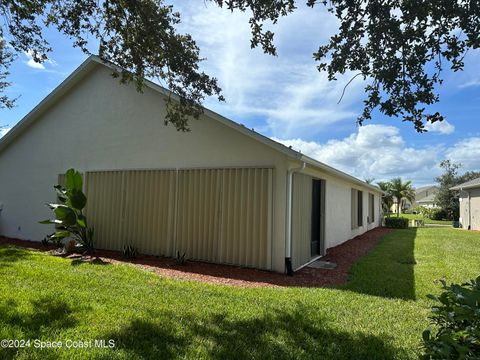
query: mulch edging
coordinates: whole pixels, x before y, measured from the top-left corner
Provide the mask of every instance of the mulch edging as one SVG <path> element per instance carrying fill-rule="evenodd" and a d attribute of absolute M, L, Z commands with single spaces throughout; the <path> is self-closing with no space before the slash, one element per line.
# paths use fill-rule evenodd
<path fill-rule="evenodd" d="M 189 261 L 183 265 L 177 264 L 175 260 L 171 258 L 159 257 L 142 255 L 132 260 L 122 259 L 122 253 L 117 251 L 97 250 L 93 256 L 83 256 L 76 254 L 59 256 L 72 259 L 72 263 L 87 262 L 98 264 L 106 264 L 119 263 L 130 264 L 162 276 L 178 279 L 198 281 L 207 283 L 245 287 L 326 287 L 345 284 L 348 280 L 348 275 L 352 265 L 356 260 L 365 255 L 387 234 L 393 230 L 385 228 L 376 228 L 335 247 L 327 249 L 327 253 L 321 260 L 337 263 L 336 269 L 317 269 L 306 267 L 298 271 L 292 276 L 261 270 L 209 263 L 198 261 Z M 55 246 L 45 246 L 39 242 L 0 237 L 0 245 L 12 245 L 55 254 Z"/>

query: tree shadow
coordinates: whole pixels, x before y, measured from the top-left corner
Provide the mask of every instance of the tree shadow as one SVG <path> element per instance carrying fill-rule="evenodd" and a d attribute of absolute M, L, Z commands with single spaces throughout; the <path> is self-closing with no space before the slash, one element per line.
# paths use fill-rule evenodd
<path fill-rule="evenodd" d="M 33 311 L 26 310 L 25 305 L 17 302 L 16 300 L 11 298 L 0 302 L 0 324 L 9 328 L 15 328 L 16 338 L 27 339 L 38 339 L 45 335 L 51 337 L 53 333 L 59 332 L 63 329 L 71 328 L 76 326 L 78 322 L 75 316 L 77 310 L 73 308 L 66 302 L 52 296 L 44 296 L 30 302 Z M 28 348 L 7 348 L 1 350 L 1 358 L 6 359 L 15 358 L 19 352 L 30 351 Z M 41 354 L 47 356 L 49 352 L 46 351 Z"/>
<path fill-rule="evenodd" d="M 9 299 L 0 303 L 0 318 L 2 322 L 19 327 L 25 335 L 37 335 L 42 332 L 48 332 L 48 329 L 61 329 L 73 327 L 78 323 L 75 317 L 75 310 L 67 303 L 52 296 L 46 296 L 30 302 L 34 312 L 21 311 L 21 308 L 25 308 L 12 299 Z"/>
<path fill-rule="evenodd" d="M 416 263 L 414 252 L 415 241 L 417 230 L 416 228 L 409 228 L 394 231 L 386 236 L 369 254 L 362 258 L 352 266 L 348 283 L 338 288 L 345 290 L 349 290 L 364 294 L 390 298 L 398 298 L 406 300 L 416 300 L 414 270 Z"/>
<path fill-rule="evenodd" d="M 81 256 L 83 257 L 73 259 L 71 262 L 71 266 L 77 266 L 86 264 L 93 265 L 111 265 L 111 263 L 109 262 L 103 261 L 101 258 L 97 257 L 91 257 L 89 256 L 85 257 Z"/>
<path fill-rule="evenodd" d="M 29 251 L 24 249 L 12 246 L 0 246 L 0 267 L 9 267 L 12 263 L 30 258 L 32 256 Z"/>
<path fill-rule="evenodd" d="M 244 359 L 248 358 L 269 359 L 313 358 L 318 359 L 379 359 L 406 358 L 405 350 L 396 348 L 391 343 L 389 336 L 379 337 L 359 332 L 351 333 L 332 328 L 329 322 L 319 317 L 314 309 L 297 304 L 295 308 L 286 310 L 278 308 L 260 315 L 246 318 L 238 318 L 234 315 L 219 313 L 201 316 L 184 314 L 180 317 L 174 313 L 165 313 L 155 314 L 150 320 L 135 319 L 127 326 L 117 332 L 108 334 L 102 338 L 115 339 L 115 348 L 125 350 L 129 356 L 148 359 L 160 358 L 164 359 L 194 357 L 217 359 Z"/>

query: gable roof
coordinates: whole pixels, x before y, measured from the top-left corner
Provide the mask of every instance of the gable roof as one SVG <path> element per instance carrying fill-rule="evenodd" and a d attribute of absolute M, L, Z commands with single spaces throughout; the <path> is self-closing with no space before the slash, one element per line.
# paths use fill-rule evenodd
<path fill-rule="evenodd" d="M 435 185 L 429 185 L 427 186 L 419 187 L 415 189 L 415 191 L 417 194 L 426 190 L 432 189 L 436 189 L 437 191 L 438 187 Z"/>
<path fill-rule="evenodd" d="M 0 153 L 32 124 L 81 80 L 87 76 L 96 66 L 105 66 L 116 72 L 123 71 L 120 67 L 104 61 L 97 56 L 91 55 L 61 83 L 8 132 L 0 139 Z M 350 175 L 305 155 L 267 137 L 227 118 L 209 109 L 204 108 L 204 114 L 216 121 L 268 146 L 292 159 L 305 163 L 315 168 L 325 171 L 338 177 L 370 189 L 377 192 L 382 192 L 379 188 Z M 166 97 L 179 101 L 179 96 L 151 81 L 145 79 L 145 86 L 161 94 Z"/>
<path fill-rule="evenodd" d="M 420 203 L 435 203 L 435 194 L 431 194 L 427 196 L 415 202 Z"/>
<path fill-rule="evenodd" d="M 476 188 L 480 188 L 480 177 L 475 179 L 474 179 L 450 188 L 450 190 L 459 190 Z"/>

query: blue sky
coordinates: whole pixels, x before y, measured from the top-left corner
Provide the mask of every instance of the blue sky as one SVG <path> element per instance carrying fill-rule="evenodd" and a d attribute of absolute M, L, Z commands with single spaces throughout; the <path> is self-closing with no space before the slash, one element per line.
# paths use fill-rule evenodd
<path fill-rule="evenodd" d="M 429 184 L 440 171 L 437 164 L 443 159 L 448 158 L 464 165 L 463 170 L 480 170 L 480 74 L 480 53 L 471 51 L 466 58 L 465 72 L 459 73 L 444 72 L 444 83 L 439 89 L 442 101 L 434 107 L 446 116 L 447 122 L 430 127 L 429 133 L 417 134 L 409 123 L 379 115 L 361 127 L 356 126 L 356 118 L 362 109 L 363 83 L 355 80 L 349 87 L 341 103 L 337 104 L 345 84 L 351 78 L 349 74 L 335 82 L 328 82 L 325 75 L 316 70 L 312 54 L 335 30 L 337 23 L 335 18 L 325 13 L 321 6 L 314 9 L 301 8 L 289 17 L 281 19 L 275 28 L 278 57 L 265 56 L 260 49 L 250 49 L 250 32 L 247 14 L 229 12 L 200 1 L 183 1 L 176 5 L 182 14 L 181 30 L 193 35 L 201 49 L 201 53 L 206 59 L 202 65 L 206 72 L 218 78 L 226 99 L 226 103 L 219 103 L 214 99 L 208 99 L 205 105 L 215 111 L 322 161 L 359 177 L 383 180 L 398 176 L 411 180 L 417 185 Z M 41 65 L 34 63 L 27 54 L 21 54 L 11 69 L 12 87 L 8 90 L 11 96 L 19 96 L 16 109 L 0 111 L 0 126 L 12 127 L 77 67 L 87 57 L 77 49 L 73 49 L 69 40 L 49 30 L 46 34 L 54 49 L 48 61 Z"/>

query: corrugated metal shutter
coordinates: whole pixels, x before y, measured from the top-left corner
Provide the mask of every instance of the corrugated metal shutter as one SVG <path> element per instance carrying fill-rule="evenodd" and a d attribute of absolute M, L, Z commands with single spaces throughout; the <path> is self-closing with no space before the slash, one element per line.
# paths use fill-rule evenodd
<path fill-rule="evenodd" d="M 294 270 L 311 260 L 311 238 L 312 204 L 312 177 L 304 174 L 296 173 L 293 176 L 292 211 L 292 265 Z"/>
<path fill-rule="evenodd" d="M 235 169 L 140 170 L 88 172 L 86 176 L 87 213 L 96 232 L 97 247 L 117 250 L 121 250 L 125 244 L 131 244 L 137 247 L 141 253 L 174 256 L 177 252 L 186 253 L 186 258 L 271 269 L 272 194 L 273 170 L 268 168 L 240 168 Z"/>
<path fill-rule="evenodd" d="M 205 169 L 207 170 L 185 170 L 179 171 L 178 178 L 178 194 L 176 230 L 176 248 L 181 254 L 185 253 L 187 258 L 204 260 L 213 262 L 220 261 L 217 259 L 218 247 L 218 237 L 220 218 L 219 207 L 220 209 L 221 187 L 221 170 Z"/>
<path fill-rule="evenodd" d="M 173 251 L 175 196 L 175 172 L 166 170 L 143 170 L 141 171 L 125 171 L 123 188 L 124 196 L 122 223 L 122 236 L 123 244 L 133 244 L 140 253 L 170 256 Z"/>
<path fill-rule="evenodd" d="M 122 250 L 123 246 L 122 232 L 122 228 L 124 213 L 123 209 L 124 189 L 124 172 L 120 171 L 106 171 L 104 172 L 87 172 L 85 178 L 85 184 L 87 200 L 86 213 L 90 226 L 93 226 L 95 230 L 94 239 L 96 247 L 101 249 Z"/>
<path fill-rule="evenodd" d="M 271 217 L 272 169 L 227 169 L 222 172 L 222 192 L 221 218 L 218 249 L 218 260 L 223 263 L 235 264 L 261 268 L 270 268 L 270 260 Z"/>

